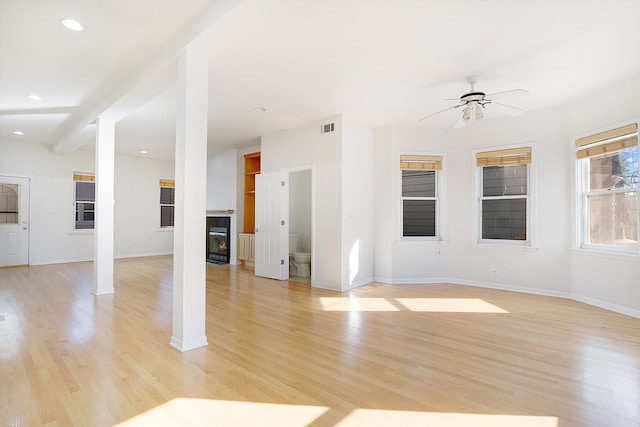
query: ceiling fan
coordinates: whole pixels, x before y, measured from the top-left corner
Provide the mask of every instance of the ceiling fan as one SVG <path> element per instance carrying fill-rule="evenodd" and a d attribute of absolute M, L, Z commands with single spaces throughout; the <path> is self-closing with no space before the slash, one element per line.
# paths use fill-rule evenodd
<path fill-rule="evenodd" d="M 528 95 L 529 92 L 523 89 L 519 89 L 511 90 L 489 94 L 475 90 L 474 86 L 478 80 L 477 76 L 471 76 L 466 79 L 471 87 L 469 92 L 464 94 L 456 99 L 446 99 L 449 100 L 456 100 L 460 103 L 429 115 L 418 120 L 419 122 L 446 111 L 454 109 L 462 108 L 462 112 L 455 124 L 453 128 L 461 128 L 468 122 L 484 118 L 484 110 L 489 104 L 492 109 L 498 110 L 504 114 L 512 116 L 517 116 L 522 113 L 522 109 L 501 103 L 495 102 L 496 99 Z"/>

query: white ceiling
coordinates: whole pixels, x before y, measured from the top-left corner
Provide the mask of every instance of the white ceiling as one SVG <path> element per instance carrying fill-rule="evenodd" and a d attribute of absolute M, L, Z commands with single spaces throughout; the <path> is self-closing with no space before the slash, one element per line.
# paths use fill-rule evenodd
<path fill-rule="evenodd" d="M 205 46 L 210 55 L 209 106 L 209 152 L 258 144 L 259 136 L 341 113 L 372 126 L 413 125 L 422 117 L 456 103 L 444 98 L 457 98 L 469 88 L 465 80 L 470 74 L 480 77 L 476 88 L 489 93 L 519 88 L 528 89 L 530 96 L 500 101 L 529 111 L 567 102 L 576 97 L 629 76 L 639 74 L 640 1 L 448 0 L 232 0 L 216 1 L 194 0 L 0 0 L 0 138 L 49 144 L 57 152 L 64 153 L 81 146 L 90 148 L 94 131 L 90 123 L 103 111 L 119 111 L 123 117 L 116 127 L 116 151 L 137 155 L 145 149 L 152 158 L 172 159 L 174 153 L 176 86 L 175 59 L 183 47 L 195 37 L 199 47 Z M 450 111 L 420 123 L 424 126 L 453 126 L 460 110 Z M 85 31 L 77 33 L 63 27 L 59 20 L 70 16 L 83 23 Z M 29 94 L 41 95 L 42 101 L 27 100 Z M 254 107 L 265 107 L 267 112 L 257 112 Z"/>

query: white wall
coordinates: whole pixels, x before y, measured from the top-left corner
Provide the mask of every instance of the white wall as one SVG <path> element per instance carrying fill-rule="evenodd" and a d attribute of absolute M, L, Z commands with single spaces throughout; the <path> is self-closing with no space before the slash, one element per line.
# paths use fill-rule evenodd
<path fill-rule="evenodd" d="M 568 296 L 570 292 L 569 252 L 570 238 L 571 197 L 572 191 L 568 167 L 570 163 L 569 154 L 564 148 L 568 137 L 566 108 L 559 107 L 553 109 L 529 112 L 518 118 L 495 118 L 472 124 L 453 133 L 447 156 L 447 174 L 449 178 L 447 192 L 450 201 L 448 218 L 450 231 L 449 250 L 449 275 L 455 282 L 483 285 L 554 295 Z M 530 168 L 531 176 L 529 194 L 532 209 L 530 218 L 532 247 L 477 243 L 477 231 L 475 227 L 477 217 L 475 184 L 477 175 L 474 150 L 522 144 L 532 145 L 533 160 Z M 498 274 L 491 274 L 489 269 L 496 269 Z"/>
<path fill-rule="evenodd" d="M 445 281 L 448 276 L 446 250 L 446 242 L 448 231 L 447 200 L 448 189 L 443 187 L 441 196 L 442 234 L 445 240 L 441 242 L 427 241 L 402 241 L 400 227 L 400 208 L 401 186 L 399 167 L 399 154 L 405 153 L 443 154 L 443 170 L 440 174 L 444 184 L 449 180 L 459 180 L 451 172 L 449 166 L 450 157 L 446 153 L 451 138 L 449 129 L 439 129 L 417 126 L 411 127 L 387 127 L 376 130 L 375 157 L 375 279 L 387 283 L 428 283 Z"/>
<path fill-rule="evenodd" d="M 495 118 L 472 124 L 460 130 L 419 127 L 393 127 L 378 131 L 376 145 L 376 181 L 378 190 L 376 208 L 376 260 L 376 279 L 392 283 L 429 283 L 447 281 L 567 296 L 569 292 L 568 247 L 570 240 L 569 224 L 570 212 L 570 181 L 567 169 L 568 153 L 557 147 L 563 147 L 568 136 L 566 126 L 566 109 L 559 108 L 542 112 L 531 112 L 520 118 Z M 532 220 L 537 231 L 535 248 L 478 244 L 475 225 L 476 217 L 476 171 L 474 150 L 506 146 L 516 144 L 530 144 L 534 146 L 535 174 L 531 192 L 534 209 Z M 401 241 L 399 228 L 400 192 L 398 155 L 405 152 L 444 154 L 441 178 L 444 182 L 441 204 L 442 242 L 424 241 Z M 490 274 L 489 269 L 496 269 L 499 274 Z"/>
<path fill-rule="evenodd" d="M 343 178 L 341 195 L 342 217 L 342 290 L 373 282 L 374 278 L 373 250 L 374 244 L 374 133 L 371 128 L 344 117 L 342 123 L 342 144 L 341 173 Z"/>
<path fill-rule="evenodd" d="M 53 154 L 47 146 L 26 142 L 0 141 L 0 174 L 27 177 L 31 178 L 30 243 L 29 261 L 31 265 L 93 260 L 93 232 L 78 232 L 73 230 L 73 171 L 94 172 L 94 152 L 80 150 L 64 155 Z M 174 169 L 172 162 L 125 156 L 115 156 L 115 198 L 114 219 L 115 223 L 114 250 L 116 257 L 167 254 L 173 251 L 173 232 L 159 230 L 159 178 L 173 179 Z"/>
<path fill-rule="evenodd" d="M 207 195 L 206 202 L 207 216 L 228 216 L 230 219 L 230 258 L 229 263 L 235 265 L 239 264 L 238 255 L 238 238 L 237 240 L 238 227 L 242 227 L 242 216 L 239 216 L 238 207 L 238 181 L 243 182 L 243 178 L 239 175 L 245 171 L 238 172 L 238 150 L 230 150 L 213 154 L 208 156 L 207 163 L 207 182 L 206 191 Z M 233 209 L 234 213 L 220 213 L 211 211 L 228 211 Z"/>
<path fill-rule="evenodd" d="M 640 118 L 640 105 L 630 94 L 640 93 L 640 75 L 575 100 L 566 105 L 526 113 L 517 119 L 508 117 L 487 119 L 458 130 L 415 127 L 388 127 L 377 129 L 375 136 L 375 277 L 377 281 L 392 283 L 428 283 L 441 281 L 568 297 L 635 316 L 640 318 L 640 256 L 597 253 L 576 248 L 575 227 L 575 137 L 613 127 Z M 533 148 L 531 202 L 534 207 L 531 218 L 534 229 L 533 247 L 477 244 L 474 150 L 529 143 Z M 443 242 L 401 242 L 398 237 L 399 212 L 398 153 L 403 151 L 443 152 L 445 157 L 443 175 L 446 180 Z M 498 274 L 490 274 L 489 269 L 496 269 Z"/>
<path fill-rule="evenodd" d="M 573 249 L 570 254 L 571 270 L 571 291 L 576 299 L 635 316 L 640 318 L 640 255 L 609 255 L 575 248 L 575 239 L 573 239 Z M 636 95 L 640 93 L 640 75 L 638 75 L 577 99 L 569 105 L 569 132 L 571 136 L 565 143 L 566 151 L 574 152 L 574 141 L 576 136 L 611 128 L 630 120 L 640 121 L 640 106 Z M 575 206 L 571 218 L 576 217 Z M 571 161 L 571 172 L 576 162 Z"/>
<path fill-rule="evenodd" d="M 341 273 L 342 259 L 341 250 L 336 250 L 336 246 L 340 246 L 342 231 L 341 187 L 342 183 L 341 168 L 341 152 L 342 116 L 334 116 L 327 119 L 273 134 L 263 136 L 261 142 L 261 172 L 266 173 L 308 167 L 312 169 L 313 224 L 314 246 L 311 250 L 312 254 L 312 273 L 314 286 L 337 290 L 341 290 Z M 320 133 L 321 124 L 335 122 L 335 132 L 324 134 Z"/>
<path fill-rule="evenodd" d="M 130 257 L 169 254 L 173 253 L 173 230 L 160 228 L 159 199 L 159 179 L 174 179 L 174 163 L 167 161 L 148 159 L 133 156 L 117 155 L 115 159 L 115 176 L 114 189 L 115 193 L 114 224 L 114 257 Z"/>
<path fill-rule="evenodd" d="M 237 160 L 238 154 L 237 150 L 230 150 L 208 156 L 207 173 L 207 191 L 206 210 L 223 210 L 236 209 L 237 205 L 237 188 L 236 184 L 238 179 Z"/>

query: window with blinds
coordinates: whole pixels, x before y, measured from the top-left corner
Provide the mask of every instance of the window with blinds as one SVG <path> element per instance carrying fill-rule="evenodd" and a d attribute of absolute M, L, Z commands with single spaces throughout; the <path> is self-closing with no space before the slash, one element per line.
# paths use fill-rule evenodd
<path fill-rule="evenodd" d="M 173 180 L 161 179 L 159 183 L 160 193 L 160 227 L 163 228 L 174 227 L 175 205 L 175 183 Z"/>
<path fill-rule="evenodd" d="M 531 162 L 531 147 L 523 147 L 510 149 L 481 152 L 476 154 L 476 160 L 479 176 L 478 196 L 479 206 L 479 226 L 480 240 L 527 241 L 529 225 L 528 217 L 529 203 L 529 166 Z"/>
<path fill-rule="evenodd" d="M 401 229 L 403 238 L 438 238 L 438 224 L 439 192 L 438 185 L 439 173 L 442 168 L 442 156 L 415 155 L 400 155 L 401 184 Z"/>
<path fill-rule="evenodd" d="M 94 229 L 95 223 L 95 175 L 87 173 L 74 172 L 73 178 L 74 186 L 74 209 L 75 213 L 74 222 L 74 229 L 79 230 Z"/>
<path fill-rule="evenodd" d="M 584 248 L 613 251 L 639 253 L 638 217 L 639 207 L 638 194 L 640 186 L 638 135 L 637 122 L 625 126 L 577 139 L 576 146 L 577 169 L 579 174 L 578 189 L 580 197 L 580 246 Z"/>

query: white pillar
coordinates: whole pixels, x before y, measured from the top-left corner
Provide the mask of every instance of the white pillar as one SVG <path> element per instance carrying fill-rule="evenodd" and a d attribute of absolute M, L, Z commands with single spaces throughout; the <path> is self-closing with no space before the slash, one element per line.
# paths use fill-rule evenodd
<path fill-rule="evenodd" d="M 95 205 L 94 238 L 94 269 L 93 291 L 94 295 L 110 294 L 114 293 L 113 279 L 114 231 L 114 169 L 115 147 L 115 121 L 105 117 L 99 117 L 97 121 L 96 134 L 95 167 Z"/>
<path fill-rule="evenodd" d="M 205 252 L 206 248 L 206 184 L 207 148 L 208 82 L 208 61 L 207 56 L 188 48 L 179 58 L 178 67 L 178 100 L 176 124 L 175 189 L 174 257 L 173 278 L 173 332 L 170 344 L 182 352 L 207 345 L 207 339 L 205 334 L 206 278 Z"/>

